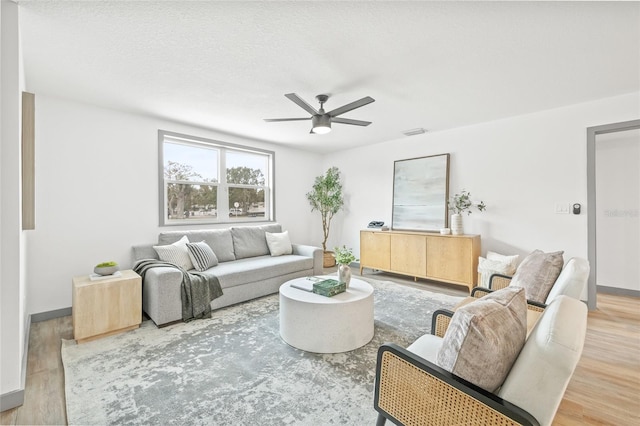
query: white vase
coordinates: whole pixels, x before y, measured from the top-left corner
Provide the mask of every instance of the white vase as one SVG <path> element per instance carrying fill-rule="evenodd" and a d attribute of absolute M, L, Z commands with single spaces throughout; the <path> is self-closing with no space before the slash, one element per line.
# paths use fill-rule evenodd
<path fill-rule="evenodd" d="M 451 233 L 454 235 L 463 235 L 464 233 L 463 229 L 462 216 L 461 214 L 452 214 L 451 217 L 451 223 L 450 227 L 451 229 Z"/>
<path fill-rule="evenodd" d="M 338 281 L 345 282 L 346 286 L 346 288 L 349 288 L 349 283 L 351 279 L 351 270 L 349 266 L 348 265 L 340 264 L 338 268 Z"/>

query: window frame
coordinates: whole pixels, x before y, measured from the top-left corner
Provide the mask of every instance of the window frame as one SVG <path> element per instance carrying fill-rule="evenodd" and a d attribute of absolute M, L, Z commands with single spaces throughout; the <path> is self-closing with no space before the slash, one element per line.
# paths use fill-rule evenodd
<path fill-rule="evenodd" d="M 215 224 L 232 224 L 258 222 L 275 222 L 275 152 L 263 149 L 211 139 L 183 134 L 164 130 L 158 130 L 158 158 L 159 222 L 160 226 L 206 225 Z M 217 200 L 221 199 L 221 190 L 223 193 L 222 197 L 228 200 L 229 194 L 229 188 L 260 188 L 264 190 L 265 198 L 265 217 L 253 217 L 243 216 L 239 219 L 229 220 L 229 213 L 233 206 L 229 205 L 221 207 L 218 201 L 216 218 L 196 219 L 169 219 L 167 212 L 167 182 L 164 176 L 164 142 L 197 147 L 206 147 L 218 150 L 218 182 L 184 181 L 172 181 L 171 183 L 195 185 L 217 186 Z M 227 181 L 226 152 L 230 150 L 240 152 L 263 155 L 267 157 L 267 169 L 264 186 L 229 183 Z"/>

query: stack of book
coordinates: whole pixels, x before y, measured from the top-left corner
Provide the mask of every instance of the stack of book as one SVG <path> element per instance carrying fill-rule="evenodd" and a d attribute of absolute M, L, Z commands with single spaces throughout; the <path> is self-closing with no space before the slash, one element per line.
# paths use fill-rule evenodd
<path fill-rule="evenodd" d="M 296 282 L 291 284 L 291 287 L 297 288 L 303 290 L 312 292 L 323 296 L 330 297 L 346 291 L 346 283 L 333 279 L 329 279 L 321 277 L 307 277 L 307 280 L 312 281 L 308 283 L 301 281 Z"/>

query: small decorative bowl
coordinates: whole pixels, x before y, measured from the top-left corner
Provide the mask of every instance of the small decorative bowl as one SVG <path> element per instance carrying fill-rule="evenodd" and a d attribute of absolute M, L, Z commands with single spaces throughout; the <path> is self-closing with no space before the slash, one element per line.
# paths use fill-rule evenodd
<path fill-rule="evenodd" d="M 99 267 L 96 266 L 94 269 L 94 273 L 95 273 L 102 276 L 111 275 L 118 271 L 120 269 L 119 268 L 116 264 L 115 266 Z"/>

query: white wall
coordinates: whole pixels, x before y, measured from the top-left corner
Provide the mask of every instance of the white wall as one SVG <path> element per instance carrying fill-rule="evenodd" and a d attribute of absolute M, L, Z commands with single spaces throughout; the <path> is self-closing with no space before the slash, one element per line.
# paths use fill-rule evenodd
<path fill-rule="evenodd" d="M 547 251 L 565 250 L 565 259 L 574 256 L 586 257 L 587 235 L 586 215 L 555 214 L 556 203 L 581 203 L 586 213 L 586 127 L 634 119 L 639 116 L 640 93 L 627 95 L 461 128 L 392 141 L 322 156 L 267 144 L 252 143 L 259 147 L 276 151 L 276 218 L 292 235 L 295 242 L 320 245 L 320 216 L 310 212 L 305 196 L 315 177 L 334 164 L 342 171 L 346 197 L 346 209 L 335 217 L 328 247 L 345 244 L 359 253 L 359 232 L 371 220 L 391 221 L 393 160 L 445 153 L 451 153 L 450 193 L 466 188 L 487 204 L 488 211 L 465 217 L 465 232 L 482 234 L 482 249 L 524 255 L 537 248 Z M 71 276 L 89 273 L 94 264 L 109 258 L 129 266 L 131 245 L 155 241 L 159 231 L 157 207 L 157 129 L 163 129 L 244 144 L 248 142 L 207 130 L 48 97 L 36 94 L 36 230 L 28 234 L 28 311 L 34 313 L 69 307 L 71 303 Z"/>
<path fill-rule="evenodd" d="M 321 159 L 319 155 L 257 142 L 248 141 L 208 130 L 63 100 L 36 93 L 36 230 L 28 234 L 28 308 L 31 314 L 71 307 L 71 278 L 90 273 L 94 265 L 102 261 L 115 260 L 124 268 L 130 267 L 131 245 L 157 242 L 158 233 L 168 229 L 185 229 L 178 227 L 158 227 L 158 129 L 172 131 L 276 151 L 276 220 L 289 230 L 293 242 L 320 245 L 320 232 L 307 225 L 313 218 L 304 195 L 317 175 L 321 173 Z"/>
<path fill-rule="evenodd" d="M 451 153 L 450 176 L 450 194 L 466 189 L 487 204 L 487 212 L 476 212 L 464 217 L 464 232 L 482 234 L 482 253 L 492 250 L 504 253 L 525 255 L 536 248 L 546 251 L 565 250 L 565 261 L 574 256 L 587 257 L 586 178 L 586 128 L 592 126 L 640 118 L 640 92 L 587 103 L 460 128 L 399 139 L 369 147 L 355 149 L 326 156 L 325 167 L 338 165 L 344 177 L 344 189 L 348 199 L 346 211 L 335 218 L 337 223 L 330 237 L 329 247 L 345 244 L 359 253 L 359 232 L 372 220 L 381 220 L 391 224 L 393 167 L 396 160 L 447 153 Z M 582 203 L 583 215 L 555 214 L 556 203 Z"/>
<path fill-rule="evenodd" d="M 0 219 L 0 371 L 0 395 L 4 395 L 21 389 L 22 366 L 25 332 L 25 284 L 22 272 L 22 260 L 23 234 L 21 228 L 21 156 L 20 152 L 21 114 L 21 95 L 23 80 L 21 73 L 18 21 L 18 5 L 6 0 L 2 0 L 0 9 L 1 21 L 1 107 L 0 186 L 1 190 Z"/>
<path fill-rule="evenodd" d="M 640 217 L 640 130 L 627 131 L 596 135 L 596 201 L 597 285 L 640 291 Z"/>

